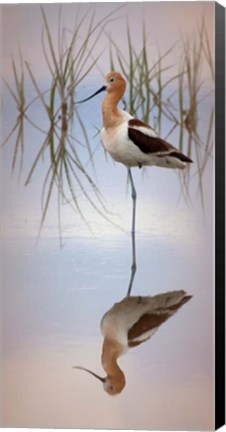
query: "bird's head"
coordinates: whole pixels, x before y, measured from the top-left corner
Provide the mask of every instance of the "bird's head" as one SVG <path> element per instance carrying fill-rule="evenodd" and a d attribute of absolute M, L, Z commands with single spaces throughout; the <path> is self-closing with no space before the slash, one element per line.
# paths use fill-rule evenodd
<path fill-rule="evenodd" d="M 90 96 L 82 100 L 76 102 L 76 104 L 81 103 L 82 103 L 91 99 L 100 93 L 104 91 L 106 91 L 109 93 L 117 93 L 119 98 L 121 98 L 125 92 L 126 86 L 126 82 L 122 75 L 119 73 L 114 71 L 110 71 L 105 77 L 105 84 L 98 90 Z"/>
<path fill-rule="evenodd" d="M 107 89 L 108 93 L 115 92 L 119 92 L 123 95 L 125 91 L 126 87 L 126 82 L 122 75 L 119 73 L 114 71 L 110 71 L 105 77 L 106 87 L 106 91 Z"/>
<path fill-rule="evenodd" d="M 95 373 L 90 370 L 83 367 L 78 366 L 74 366 L 74 368 L 86 371 L 87 372 L 96 378 L 103 383 L 103 388 L 105 392 L 112 396 L 118 394 L 122 391 L 125 386 L 126 382 L 125 377 L 122 371 L 121 372 L 120 376 L 118 375 L 113 376 L 109 375 L 106 377 L 101 377 Z"/>

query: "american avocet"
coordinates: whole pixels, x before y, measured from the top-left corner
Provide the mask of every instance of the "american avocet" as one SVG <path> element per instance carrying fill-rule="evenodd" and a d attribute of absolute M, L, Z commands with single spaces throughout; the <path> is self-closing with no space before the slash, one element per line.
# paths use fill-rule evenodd
<path fill-rule="evenodd" d="M 153 128 L 141 121 L 135 118 L 127 112 L 118 108 L 118 104 L 125 92 L 126 88 L 126 82 L 120 73 L 113 71 L 106 75 L 105 80 L 105 85 L 89 97 L 77 102 L 80 103 L 87 101 L 103 91 L 107 91 L 107 95 L 102 104 L 103 126 L 101 133 L 101 140 L 106 151 L 111 155 L 114 160 L 123 164 L 128 168 L 128 175 L 131 186 L 133 204 L 132 223 L 132 230 L 131 228 L 132 238 L 133 253 L 132 264 L 132 272 L 128 290 L 128 296 L 130 293 L 136 269 L 135 242 L 135 224 L 136 202 L 136 192 L 131 171 L 131 167 L 154 166 L 176 169 L 174 168 L 184 169 L 192 160 L 163 139 L 159 137 Z"/>
<path fill-rule="evenodd" d="M 135 347 L 148 340 L 168 318 L 169 318 L 184 304 L 192 298 L 182 290 L 180 291 L 174 291 L 161 294 L 152 297 L 146 296 L 130 296 L 115 304 L 103 317 L 100 325 L 102 334 L 104 338 L 102 349 L 101 363 L 107 375 L 105 378 L 101 377 L 87 368 L 76 366 L 74 368 L 83 370 L 91 374 L 102 382 L 105 391 L 111 395 L 115 395 L 121 392 L 125 386 L 126 382 L 125 376 L 117 362 L 119 357 L 127 352 L 130 348 Z"/>

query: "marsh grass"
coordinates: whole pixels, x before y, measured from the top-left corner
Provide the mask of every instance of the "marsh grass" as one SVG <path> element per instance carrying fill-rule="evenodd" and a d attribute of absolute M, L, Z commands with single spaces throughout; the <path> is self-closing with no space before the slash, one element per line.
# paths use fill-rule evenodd
<path fill-rule="evenodd" d="M 202 207 L 204 207 L 203 177 L 208 159 L 212 157 L 214 116 L 213 97 L 213 90 L 205 90 L 205 82 L 202 78 L 202 70 L 204 62 L 208 63 L 212 89 L 214 80 L 214 64 L 204 17 L 201 24 L 193 38 L 181 35 L 180 40 L 171 46 L 163 54 L 157 46 L 157 59 L 151 63 L 148 56 L 148 40 L 144 26 L 141 50 L 135 50 L 128 24 L 127 27 L 127 55 L 123 54 L 120 48 L 109 35 L 110 46 L 109 53 L 111 69 L 120 69 L 129 84 L 129 91 L 128 98 L 123 100 L 125 109 L 135 116 L 152 125 L 159 135 L 162 136 L 162 125 L 168 125 L 168 130 L 164 137 L 169 141 L 174 132 L 173 143 L 182 152 L 194 160 L 196 168 L 197 189 Z M 190 194 L 190 167 L 178 174 L 180 179 L 181 189 L 181 194 L 187 203 L 191 203 Z M 202 101 L 208 98 L 210 109 L 206 123 L 206 132 L 200 136 L 199 117 Z M 179 65 L 172 65 L 170 56 L 175 49 L 180 49 L 180 60 Z M 175 132 L 177 132 L 178 142 L 175 142 Z"/>
<path fill-rule="evenodd" d="M 58 20 L 58 42 L 51 33 L 46 15 L 43 6 L 41 10 L 43 24 L 42 39 L 42 51 L 50 74 L 49 88 L 46 92 L 42 90 L 38 79 L 27 61 L 23 61 L 20 54 L 20 65 L 16 65 L 14 59 L 12 63 L 14 82 L 14 87 L 5 82 L 8 89 L 15 102 L 18 115 L 15 123 L 3 142 L 3 146 L 15 135 L 15 145 L 12 163 L 12 171 L 14 171 L 18 162 L 20 166 L 19 171 L 22 171 L 25 146 L 24 133 L 27 122 L 41 134 L 43 138 L 26 179 L 25 186 L 30 183 L 38 166 L 45 158 L 49 163 L 43 183 L 41 200 L 42 214 L 38 238 L 42 229 L 55 188 L 57 192 L 57 209 L 60 244 L 62 245 L 61 210 L 63 204 L 68 204 L 74 211 L 80 215 L 86 225 L 91 229 L 90 225 L 80 205 L 80 195 L 107 221 L 117 226 L 110 217 L 102 196 L 96 185 L 94 180 L 88 172 L 85 165 L 81 160 L 86 158 L 90 161 L 95 175 L 93 156 L 86 128 L 75 104 L 75 96 L 77 88 L 87 76 L 96 64 L 101 53 L 94 58 L 93 52 L 106 26 L 112 19 L 117 9 L 100 20 L 96 20 L 95 7 L 91 6 L 88 13 L 81 16 L 77 15 L 74 31 L 70 31 L 62 27 L 61 7 L 59 11 Z M 30 108 L 37 102 L 46 115 L 48 126 L 46 130 L 42 129 L 36 121 L 31 117 Z M 26 102 L 25 93 L 25 69 L 33 86 L 35 96 L 30 100 Z M 80 38 L 80 32 L 86 33 L 84 37 Z M 75 129 L 80 133 L 74 133 Z M 83 158 L 79 157 L 83 152 Z"/>
<path fill-rule="evenodd" d="M 196 174 L 197 182 L 197 189 L 203 209 L 205 203 L 203 185 L 203 176 L 209 157 L 213 158 L 213 132 L 214 122 L 213 91 L 205 90 L 205 83 L 202 77 L 202 73 L 203 63 L 206 61 L 209 67 L 210 79 L 214 83 L 214 73 L 213 58 L 211 52 L 208 34 L 205 27 L 204 18 L 198 31 L 198 37 L 191 40 L 187 37 L 183 39 L 184 54 L 183 59 L 183 82 L 179 84 L 180 92 L 181 96 L 187 89 L 188 99 L 188 104 L 184 103 L 180 108 L 180 116 L 184 115 L 184 120 L 181 124 L 182 133 L 180 133 L 180 139 L 179 143 L 181 150 L 186 152 L 189 157 L 194 158 L 197 168 Z M 199 119 L 202 101 L 209 98 L 209 112 L 207 117 L 205 130 L 200 133 L 201 129 L 199 125 Z M 187 171 L 184 175 L 182 180 L 186 191 L 188 191 L 190 171 Z M 185 128 L 186 134 L 183 133 Z"/>

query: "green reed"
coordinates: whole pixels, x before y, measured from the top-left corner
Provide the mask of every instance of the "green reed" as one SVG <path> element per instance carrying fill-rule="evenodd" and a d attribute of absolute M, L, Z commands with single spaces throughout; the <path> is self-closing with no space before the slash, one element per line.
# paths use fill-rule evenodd
<path fill-rule="evenodd" d="M 66 203 L 77 213 L 78 213 L 90 229 L 89 223 L 80 205 L 80 196 L 83 195 L 90 205 L 106 220 L 115 225 L 109 217 L 101 194 L 98 188 L 81 159 L 81 154 L 89 160 L 94 170 L 93 154 L 86 129 L 75 103 L 75 96 L 77 88 L 88 75 L 96 64 L 101 54 L 94 57 L 93 52 L 105 28 L 119 8 L 108 14 L 102 20 L 96 20 L 95 7 L 91 6 L 88 13 L 81 16 L 77 16 L 74 31 L 69 31 L 62 27 L 62 12 L 60 7 L 58 18 L 58 32 L 57 43 L 55 35 L 51 34 L 47 18 L 43 6 L 41 10 L 43 25 L 43 30 L 41 39 L 43 55 L 49 71 L 49 89 L 45 91 L 41 90 L 39 81 L 28 62 L 24 62 L 21 54 L 19 67 L 13 60 L 12 65 L 14 77 L 15 89 L 7 82 L 5 83 L 15 102 L 18 114 L 16 122 L 4 140 L 3 146 L 16 134 L 16 142 L 13 154 L 12 169 L 14 171 L 18 160 L 18 154 L 20 149 L 20 172 L 22 168 L 25 146 L 24 133 L 26 121 L 39 132 L 38 138 L 43 134 L 43 141 L 39 144 L 39 148 L 26 179 L 25 185 L 29 184 L 33 177 L 38 166 L 45 158 L 49 163 L 43 183 L 41 200 L 42 214 L 38 238 L 45 220 L 55 189 L 57 193 L 57 208 L 60 244 L 62 241 L 61 214 L 62 205 Z M 44 131 L 31 116 L 29 109 L 37 102 L 47 117 L 48 128 Z M 24 69 L 33 85 L 34 97 L 27 102 L 25 96 L 25 79 Z M 80 32 L 86 35 L 80 39 Z M 77 138 L 78 134 L 81 138 Z"/>
<path fill-rule="evenodd" d="M 162 136 L 162 128 L 163 122 L 169 126 L 164 138 L 169 140 L 173 132 L 177 131 L 178 142 L 175 142 L 175 134 L 173 143 L 182 152 L 194 159 L 197 168 L 196 173 L 198 190 L 202 206 L 204 207 L 203 176 L 208 159 L 212 156 L 213 141 L 212 137 L 214 113 L 213 102 L 213 91 L 205 91 L 205 83 L 202 78 L 202 68 L 205 61 L 209 65 L 210 79 L 214 81 L 214 63 L 204 19 L 193 38 L 181 36 L 181 40 L 169 47 L 165 52 L 161 53 L 160 48 L 157 46 L 157 56 L 155 62 L 150 62 L 148 55 L 148 42 L 145 27 L 143 27 L 143 35 L 141 48 L 135 51 L 129 27 L 127 24 L 127 54 L 123 53 L 120 48 L 110 36 L 110 68 L 120 70 L 127 80 L 129 87 L 128 99 L 124 99 L 124 107 L 133 115 L 152 125 L 158 134 Z M 211 108 L 207 120 L 207 132 L 205 140 L 200 137 L 198 123 L 200 104 L 205 98 L 209 98 Z M 178 174 L 181 184 L 181 193 L 186 201 L 189 202 L 190 168 Z M 171 55 L 175 49 L 180 50 L 178 65 L 171 65 Z"/>

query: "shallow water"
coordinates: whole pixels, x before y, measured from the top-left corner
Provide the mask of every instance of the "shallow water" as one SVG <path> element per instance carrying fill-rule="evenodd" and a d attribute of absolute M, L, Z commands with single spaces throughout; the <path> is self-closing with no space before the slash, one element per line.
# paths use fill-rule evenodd
<path fill-rule="evenodd" d="M 117 301 L 121 300 L 126 294 L 130 270 L 130 235 L 120 234 L 116 240 L 111 237 L 80 238 L 73 236 L 67 238 L 65 247 L 60 251 L 57 237 L 44 237 L 36 248 L 32 237 L 6 237 L 3 246 L 3 331 L 4 336 L 3 353 L 3 426 L 40 427 L 166 429 L 183 429 L 185 424 L 188 429 L 210 429 L 213 421 L 213 337 L 212 248 L 207 229 L 199 224 L 190 214 L 183 214 L 184 222 L 196 234 L 177 239 L 176 234 L 180 230 L 179 223 L 177 228 L 168 226 L 168 234 L 153 236 L 137 232 L 137 249 L 138 269 L 132 293 L 139 295 L 151 295 L 172 290 L 183 289 L 193 296 L 192 300 L 181 308 L 177 314 L 168 320 L 148 342 L 129 351 L 119 362 L 126 376 L 127 384 L 122 394 L 112 398 L 103 391 L 101 384 L 81 371 L 71 368 L 75 365 L 81 365 L 103 374 L 100 360 L 102 340 L 99 327 L 101 317 Z"/>

